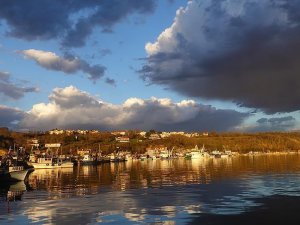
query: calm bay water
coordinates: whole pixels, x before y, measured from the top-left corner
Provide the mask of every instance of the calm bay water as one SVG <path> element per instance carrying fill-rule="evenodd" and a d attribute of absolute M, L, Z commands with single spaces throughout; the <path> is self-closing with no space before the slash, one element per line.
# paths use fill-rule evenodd
<path fill-rule="evenodd" d="M 195 160 L 176 159 L 172 160 L 135 161 L 123 163 L 107 164 L 96 166 L 82 166 L 71 169 L 37 170 L 30 174 L 28 183 L 21 182 L 10 185 L 1 185 L 0 200 L 0 224 L 143 224 L 265 224 L 293 224 L 293 221 L 299 222 L 300 206 L 300 155 L 290 155 L 241 156 L 217 159 Z"/>

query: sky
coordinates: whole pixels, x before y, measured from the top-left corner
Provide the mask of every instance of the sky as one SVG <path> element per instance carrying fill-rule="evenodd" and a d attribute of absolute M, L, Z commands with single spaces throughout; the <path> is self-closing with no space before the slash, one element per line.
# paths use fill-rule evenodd
<path fill-rule="evenodd" d="M 291 0 L 110 0 L 0 0 L 0 125 L 15 130 L 25 130 L 78 129 L 119 130 L 129 129 L 171 131 L 235 131 L 242 132 L 287 131 L 299 130 L 300 88 L 300 2 Z"/>

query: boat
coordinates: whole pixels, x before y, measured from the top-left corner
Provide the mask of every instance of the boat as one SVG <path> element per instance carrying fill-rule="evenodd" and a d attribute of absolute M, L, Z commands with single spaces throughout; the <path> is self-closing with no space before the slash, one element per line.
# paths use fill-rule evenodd
<path fill-rule="evenodd" d="M 31 165 L 36 169 L 45 169 L 62 168 L 71 168 L 75 165 L 72 162 L 68 161 L 63 161 L 63 160 L 56 157 L 39 157 L 36 162 L 31 162 Z"/>
<path fill-rule="evenodd" d="M 83 156 L 79 161 L 79 165 L 96 165 L 97 162 L 94 157 L 90 154 L 84 154 Z"/>
<path fill-rule="evenodd" d="M 97 164 L 102 163 L 109 163 L 111 158 L 110 155 L 105 155 L 101 156 L 97 161 Z"/>
<path fill-rule="evenodd" d="M 22 166 L 2 166 L 0 169 L 0 180 L 7 181 L 24 181 L 26 178 L 30 170 L 31 169 L 24 169 L 24 167 Z"/>
<path fill-rule="evenodd" d="M 156 160 L 157 158 L 154 154 L 151 158 L 152 160 Z"/>
<path fill-rule="evenodd" d="M 146 155 L 140 155 L 139 159 L 142 161 L 143 161 L 148 159 Z"/>
<path fill-rule="evenodd" d="M 187 153 L 185 157 L 187 159 L 200 159 L 204 157 L 204 145 L 200 150 L 196 144 L 195 148 L 190 150 L 191 151 Z"/>
<path fill-rule="evenodd" d="M 131 161 L 133 158 L 131 153 L 126 153 L 125 156 L 125 161 Z"/>
<path fill-rule="evenodd" d="M 24 181 L 26 178 L 29 172 L 32 171 L 32 168 L 28 167 L 26 162 L 20 158 L 12 156 L 13 155 L 6 155 L 0 162 L 0 180 L 7 181 Z"/>
<path fill-rule="evenodd" d="M 110 154 L 110 162 L 125 162 L 126 160 L 125 156 L 123 154 L 119 153 L 114 153 Z"/>
<path fill-rule="evenodd" d="M 211 152 L 211 156 L 215 158 L 221 158 L 222 153 L 220 152 L 221 151 L 215 150 Z"/>
<path fill-rule="evenodd" d="M 172 155 L 173 149 L 170 151 L 166 149 L 167 150 L 161 150 L 159 154 L 160 159 L 168 159 L 172 158 Z"/>

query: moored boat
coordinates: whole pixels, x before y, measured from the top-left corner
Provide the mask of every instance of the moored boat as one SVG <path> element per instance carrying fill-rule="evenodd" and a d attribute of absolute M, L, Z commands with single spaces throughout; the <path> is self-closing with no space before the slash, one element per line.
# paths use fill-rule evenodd
<path fill-rule="evenodd" d="M 30 169 L 24 169 L 24 167 L 22 166 L 5 166 L 0 169 L 0 180 L 7 181 L 23 181 L 26 179 L 28 172 L 29 174 Z"/>
<path fill-rule="evenodd" d="M 125 162 L 126 160 L 125 155 L 118 153 L 113 153 L 111 154 L 110 155 L 110 162 Z"/>
<path fill-rule="evenodd" d="M 202 149 L 199 149 L 197 145 L 196 144 L 195 148 L 191 149 L 186 155 L 185 158 L 188 159 L 202 159 L 205 155 L 205 150 L 203 145 Z"/>
<path fill-rule="evenodd" d="M 6 155 L 0 162 L 0 180 L 7 181 L 24 181 L 26 178 L 29 172 L 33 170 L 33 169 L 28 166 L 26 161 L 20 157 L 15 157 L 9 154 L 10 155 Z"/>
<path fill-rule="evenodd" d="M 161 150 L 159 154 L 160 159 L 168 159 L 172 158 L 172 151 L 166 150 Z"/>
<path fill-rule="evenodd" d="M 34 168 L 37 169 L 45 169 L 62 168 L 71 168 L 74 166 L 72 162 L 68 161 L 63 161 L 63 160 L 56 157 L 39 157 L 36 162 L 33 162 L 31 163 Z"/>
<path fill-rule="evenodd" d="M 83 156 L 79 161 L 79 165 L 96 165 L 97 163 L 96 159 L 90 154 L 84 154 Z"/>

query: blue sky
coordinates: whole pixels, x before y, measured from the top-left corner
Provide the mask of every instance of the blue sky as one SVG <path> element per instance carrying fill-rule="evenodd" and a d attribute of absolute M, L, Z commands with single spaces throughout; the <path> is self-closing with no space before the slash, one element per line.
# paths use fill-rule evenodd
<path fill-rule="evenodd" d="M 114 1 L 90 1 L 70 0 L 66 1 L 30 0 L 25 3 L 21 1 L 4 1 L 0 3 L 0 110 L 1 126 L 7 126 L 13 129 L 30 130 L 61 128 L 79 128 L 112 130 L 117 129 L 204 130 L 227 131 L 231 130 L 246 131 L 289 130 L 298 129 L 299 109 L 297 102 L 299 80 L 296 75 L 299 71 L 286 68 L 298 64 L 284 54 L 298 54 L 280 47 L 297 36 L 298 18 L 290 19 L 293 12 L 278 5 L 272 5 L 270 0 L 217 1 L 213 0 L 193 1 L 176 0 Z M 276 26 L 292 32 L 274 31 L 274 36 L 268 36 L 260 30 L 269 29 Z M 294 99 L 285 100 L 280 94 L 290 89 Z M 279 56 L 288 62 L 275 70 Z M 269 53 L 265 56 L 259 51 L 258 46 Z M 282 43 L 274 41 L 275 37 L 281 37 Z M 297 8 L 300 4 L 292 2 L 291 7 Z M 249 55 L 249 49 L 254 49 L 253 58 Z M 81 21 L 85 25 L 76 30 Z M 61 15 L 64 7 L 67 15 Z M 272 46 L 265 44 L 267 39 Z M 41 3 L 46 7 L 41 10 Z M 269 92 L 261 91 L 270 88 Z"/>

